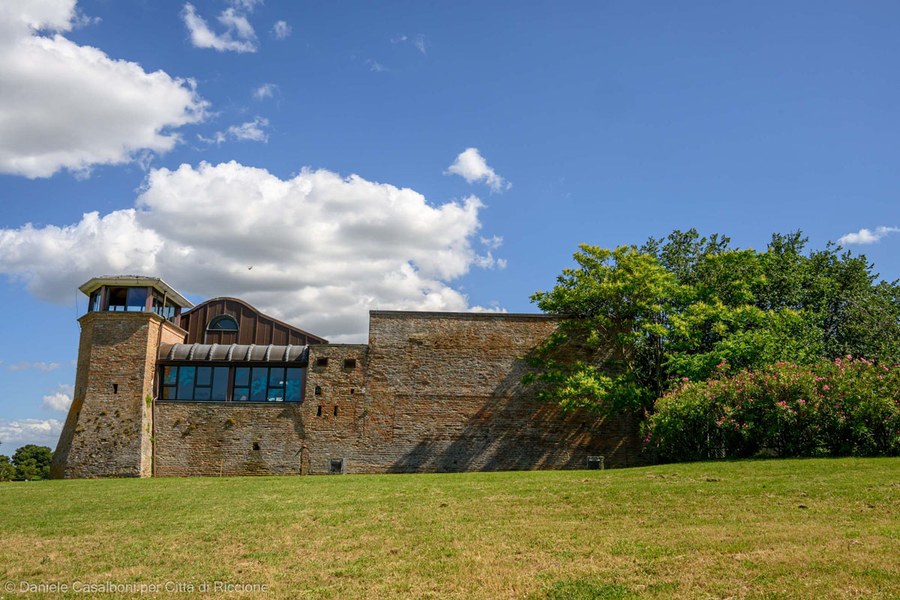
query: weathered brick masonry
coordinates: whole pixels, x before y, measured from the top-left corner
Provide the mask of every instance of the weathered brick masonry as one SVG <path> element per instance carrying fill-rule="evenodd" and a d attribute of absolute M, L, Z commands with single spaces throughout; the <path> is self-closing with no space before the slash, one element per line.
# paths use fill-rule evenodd
<path fill-rule="evenodd" d="M 603 455 L 607 466 L 627 466 L 639 463 L 637 426 L 627 418 L 605 421 L 587 413 L 562 413 L 556 406 L 540 401 L 520 383 L 526 367 L 522 358 L 556 328 L 558 319 L 541 315 L 394 312 L 374 311 L 370 315 L 369 345 L 311 345 L 304 403 L 294 405 L 158 402 L 155 406 L 155 475 L 197 475 L 332 472 L 338 459 L 344 472 L 362 473 L 569 468 L 585 468 L 588 455 Z"/>
<path fill-rule="evenodd" d="M 347 458 L 346 465 L 352 465 L 352 458 L 361 454 L 360 446 L 364 444 L 367 409 L 365 398 L 366 345 L 312 345 L 303 403 L 270 404 L 157 402 L 155 406 L 155 474 L 162 476 L 330 473 L 330 459 Z M 344 367 L 345 360 L 356 360 L 354 367 Z M 352 467 L 344 471 L 360 473 L 364 470 Z M 317 365 L 322 359 L 327 359 L 327 365 Z"/>
<path fill-rule="evenodd" d="M 156 314 L 143 312 L 129 313 L 91 312 L 80 318 L 81 332 L 73 400 L 53 459 L 52 476 L 58 478 L 151 476 L 152 472 L 152 444 L 151 417 L 157 350 L 160 344 L 183 340 L 185 332 Z"/>
<path fill-rule="evenodd" d="M 526 368 L 523 358 L 558 327 L 558 318 L 542 315 L 387 312 L 373 311 L 370 316 L 369 386 L 374 424 L 372 431 L 379 441 L 375 463 L 395 472 L 531 469 L 542 468 L 585 468 L 588 455 L 604 455 L 608 466 L 636 465 L 638 459 L 637 430 L 627 419 L 609 423 L 585 412 L 562 413 L 556 405 L 536 399 L 534 391 L 520 383 Z"/>

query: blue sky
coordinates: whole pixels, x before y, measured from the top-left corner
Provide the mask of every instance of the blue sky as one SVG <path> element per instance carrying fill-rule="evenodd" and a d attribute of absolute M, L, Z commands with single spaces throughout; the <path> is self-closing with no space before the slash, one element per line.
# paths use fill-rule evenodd
<path fill-rule="evenodd" d="M 86 305 L 75 288 L 91 276 L 139 272 L 161 277 L 194 300 L 231 294 L 333 341 L 364 340 L 368 308 L 534 311 L 528 295 L 551 286 L 580 242 L 612 247 L 692 227 L 731 236 L 736 245 L 763 248 L 773 232 L 804 231 L 815 249 L 843 238 L 844 247 L 867 254 L 885 280 L 900 278 L 900 167 L 900 75 L 896 68 L 900 6 L 895 2 L 411 2 L 141 1 L 7 0 L 0 9 L 0 299 L 5 310 L 0 351 L 0 454 L 30 442 L 54 446 L 72 389 L 80 317 Z"/>

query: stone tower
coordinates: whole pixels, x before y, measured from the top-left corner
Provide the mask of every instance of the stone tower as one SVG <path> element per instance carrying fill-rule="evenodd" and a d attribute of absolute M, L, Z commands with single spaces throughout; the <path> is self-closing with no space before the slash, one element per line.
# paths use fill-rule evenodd
<path fill-rule="evenodd" d="M 54 478 L 143 477 L 152 476 L 153 441 L 152 430 L 154 385 L 158 348 L 161 343 L 182 343 L 187 333 L 175 324 L 182 309 L 192 307 L 191 303 L 160 279 L 136 276 L 95 277 L 79 288 L 89 297 L 88 312 L 79 319 L 81 331 L 73 400 L 53 459 L 51 474 Z"/>

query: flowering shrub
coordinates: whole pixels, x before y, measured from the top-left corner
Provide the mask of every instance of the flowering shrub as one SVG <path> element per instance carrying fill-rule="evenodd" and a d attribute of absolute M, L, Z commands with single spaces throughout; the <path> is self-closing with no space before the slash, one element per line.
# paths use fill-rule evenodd
<path fill-rule="evenodd" d="M 645 441 L 662 460 L 692 460 L 720 457 L 748 457 L 765 451 L 779 456 L 900 455 L 900 366 L 889 367 L 866 360 L 847 358 L 804 366 L 780 362 L 755 371 L 745 370 L 729 377 L 724 375 L 727 366 L 722 364 L 714 377 L 702 382 L 683 381 L 655 403 L 655 412 L 646 420 Z"/>

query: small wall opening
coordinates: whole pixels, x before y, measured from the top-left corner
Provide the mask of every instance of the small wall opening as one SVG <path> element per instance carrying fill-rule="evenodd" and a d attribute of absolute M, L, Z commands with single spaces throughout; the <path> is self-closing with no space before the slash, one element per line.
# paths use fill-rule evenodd
<path fill-rule="evenodd" d="M 330 459 L 330 474 L 335 475 L 344 473 L 344 458 L 338 459 Z"/>
<path fill-rule="evenodd" d="M 314 394 L 317 396 L 321 396 L 322 392 L 322 390 L 320 386 L 315 386 L 315 389 Z"/>
<path fill-rule="evenodd" d="M 317 412 L 316 415 L 317 417 L 321 417 L 322 415 L 322 407 L 320 404 L 317 408 Z"/>
<path fill-rule="evenodd" d="M 348 358 L 350 359 L 345 359 L 343 362 L 343 367 L 346 369 L 352 369 L 356 368 L 357 364 L 357 363 L 356 359 L 352 358 Z"/>
<path fill-rule="evenodd" d="M 321 357 L 316 359 L 316 366 L 319 367 L 327 367 L 329 362 L 328 357 Z"/>
<path fill-rule="evenodd" d="M 114 383 L 113 386 L 113 391 L 114 395 L 118 393 L 118 384 Z"/>
<path fill-rule="evenodd" d="M 333 408 L 333 414 L 336 418 L 338 415 L 338 407 L 336 404 Z"/>
<path fill-rule="evenodd" d="M 604 464 L 605 460 L 605 456 L 587 456 L 587 470 L 602 470 L 605 468 Z"/>
<path fill-rule="evenodd" d="M 260 445 L 258 442 L 254 442 L 252 445 L 253 452 L 254 451 L 259 451 L 260 449 Z"/>

